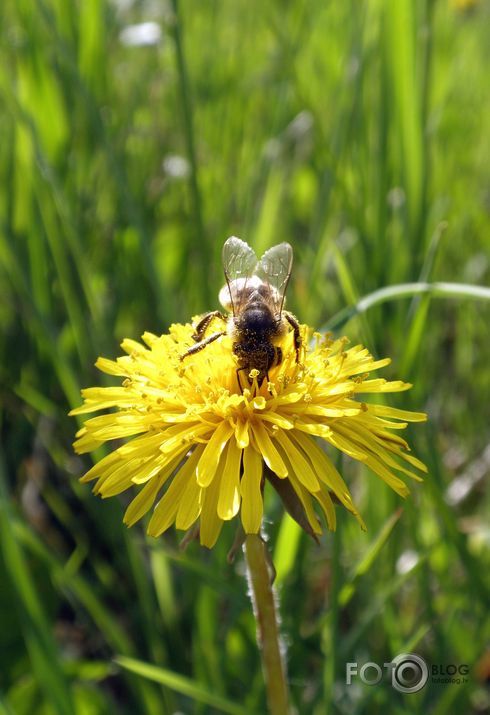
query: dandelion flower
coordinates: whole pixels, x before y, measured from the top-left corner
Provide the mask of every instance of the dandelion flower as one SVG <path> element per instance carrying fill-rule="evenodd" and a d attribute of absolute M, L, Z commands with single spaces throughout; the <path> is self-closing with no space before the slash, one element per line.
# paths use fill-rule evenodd
<path fill-rule="evenodd" d="M 107 441 L 117 440 L 118 446 L 82 476 L 82 483 L 96 480 L 94 492 L 106 498 L 135 487 L 139 490 L 126 511 L 123 521 L 131 526 L 153 508 L 147 532 L 156 538 L 175 523 L 176 529 L 187 530 L 199 523 L 200 543 L 212 548 L 224 523 L 239 514 L 245 533 L 259 533 L 263 516 L 263 494 L 266 483 L 272 483 L 282 497 L 288 493 L 302 512 L 304 523 L 313 535 L 322 533 L 317 511 L 323 512 L 329 529 L 335 530 L 336 518 L 333 496 L 365 527 L 344 481 L 322 445 L 329 445 L 368 467 L 402 497 L 410 493 L 401 475 L 420 481 L 419 472 L 427 471 L 423 463 L 411 454 L 407 443 L 399 434 L 409 423 L 426 420 L 425 414 L 407 411 L 369 401 L 370 395 L 407 390 L 410 384 L 373 377 L 372 373 L 389 364 L 389 359 L 375 360 L 366 348 L 359 345 L 347 348 L 347 339 L 315 335 L 316 346 L 304 349 L 298 363 L 291 332 L 282 339 L 282 363 L 269 371 L 268 378 L 258 382 L 258 371 L 251 370 L 249 387 L 242 390 L 237 378 L 231 337 L 224 335 L 182 362 L 181 357 L 193 345 L 193 325 L 174 324 L 166 335 L 143 334 L 144 345 L 126 338 L 121 345 L 126 354 L 115 361 L 100 357 L 96 364 L 101 371 L 124 379 L 120 386 L 83 389 L 84 404 L 69 414 L 79 415 L 116 407 L 116 411 L 87 419 L 78 433 L 74 448 L 80 454 L 95 450 Z M 308 345 L 312 337 L 310 328 L 300 326 L 303 347 Z"/>

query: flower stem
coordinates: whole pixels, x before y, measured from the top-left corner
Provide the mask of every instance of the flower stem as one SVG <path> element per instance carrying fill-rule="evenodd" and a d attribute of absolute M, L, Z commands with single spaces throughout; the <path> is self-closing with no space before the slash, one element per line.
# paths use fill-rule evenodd
<path fill-rule="evenodd" d="M 244 548 L 247 566 L 248 578 L 251 591 L 255 618 L 257 623 L 257 638 L 262 660 L 263 671 L 266 687 L 269 710 L 270 715 L 289 715 L 291 711 L 289 707 L 289 697 L 285 666 L 280 647 L 276 607 L 265 545 L 260 536 L 255 534 L 248 534 L 245 540 Z"/>

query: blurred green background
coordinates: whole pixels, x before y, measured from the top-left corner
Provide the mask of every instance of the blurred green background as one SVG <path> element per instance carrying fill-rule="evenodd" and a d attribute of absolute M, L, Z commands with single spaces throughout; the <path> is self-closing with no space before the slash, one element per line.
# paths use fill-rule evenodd
<path fill-rule="evenodd" d="M 3 0 L 0 9 L 0 353 L 0 713 L 9 715 L 265 713 L 265 701 L 253 621 L 240 555 L 231 567 L 226 561 L 236 525 L 228 525 L 212 553 L 193 544 L 182 554 L 174 531 L 158 541 L 147 539 L 142 525 L 127 531 L 120 522 L 127 498 L 100 501 L 76 480 L 91 463 L 72 454 L 75 420 L 66 416 L 84 385 L 113 384 L 92 367 L 98 355 L 117 356 L 122 337 L 138 338 L 144 330 L 163 333 L 170 323 L 216 307 L 222 276 L 219 251 L 227 235 L 237 234 L 260 251 L 285 239 L 294 244 L 295 262 L 288 305 L 304 322 L 332 328 L 394 360 L 384 376 L 412 380 L 414 389 L 389 403 L 428 411 L 430 422 L 409 432 L 417 454 L 429 465 L 429 475 L 405 504 L 372 474 L 347 462 L 341 464 L 370 530 L 364 535 L 350 516 L 339 512 L 339 530 L 313 545 L 269 497 L 267 531 L 274 554 L 293 699 L 299 714 L 350 713 L 484 713 L 490 706 L 489 494 L 483 483 L 489 470 L 490 314 L 488 294 L 490 227 L 490 5 L 487 1 L 405 0 L 174 2 L 142 0 Z M 400 694 L 386 681 L 375 687 L 345 680 L 347 661 L 383 663 L 406 650 L 421 654 L 431 665 L 469 664 L 467 683 L 429 684 L 417 694 Z M 342 310 L 382 287 L 429 281 L 480 285 L 472 297 L 452 286 L 420 295 L 396 288 L 394 297 L 351 318 Z"/>

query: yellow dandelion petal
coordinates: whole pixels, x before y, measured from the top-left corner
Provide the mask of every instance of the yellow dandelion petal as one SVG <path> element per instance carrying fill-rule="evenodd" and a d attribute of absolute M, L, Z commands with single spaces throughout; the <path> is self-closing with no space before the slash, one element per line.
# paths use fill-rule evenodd
<path fill-rule="evenodd" d="M 249 444 L 249 425 L 248 421 L 243 419 L 239 418 L 236 423 L 235 428 L 235 435 L 236 441 L 238 445 L 241 449 L 246 449 Z"/>
<path fill-rule="evenodd" d="M 162 433 L 148 433 L 136 437 L 129 442 L 118 447 L 116 451 L 121 457 L 127 458 L 135 456 L 144 457 L 150 456 L 159 453 L 162 440 Z"/>
<path fill-rule="evenodd" d="M 412 455 L 402 452 L 400 453 L 401 458 L 402 458 L 408 462 L 413 466 L 423 472 L 425 473 L 429 472 L 427 466 L 420 460 Z M 390 446 L 386 448 L 392 449 Z"/>
<path fill-rule="evenodd" d="M 401 381 L 388 381 L 381 378 L 360 382 L 356 385 L 355 390 L 356 393 L 375 393 L 396 392 L 405 391 L 411 388 L 412 384 Z"/>
<path fill-rule="evenodd" d="M 146 348 L 136 341 L 132 339 L 126 338 L 121 343 L 121 347 L 127 354 L 132 355 L 143 356 L 149 353 L 149 352 Z"/>
<path fill-rule="evenodd" d="M 363 371 L 371 371 L 380 369 L 391 364 L 391 358 L 385 358 L 374 361 L 372 358 L 367 361 L 367 365 L 363 365 Z M 355 373 L 350 373 L 353 374 Z"/>
<path fill-rule="evenodd" d="M 165 455 L 157 454 L 143 459 L 139 455 L 129 460 L 121 458 L 121 455 L 117 455 L 118 459 L 108 465 L 100 476 L 94 489 L 98 493 L 105 497 L 112 496 L 121 492 L 128 488 L 133 484 L 141 484 L 150 480 L 170 464 L 174 463 L 177 457 L 177 463 L 183 454 L 183 449 L 170 455 Z"/>
<path fill-rule="evenodd" d="M 404 450 L 410 450 L 407 441 L 403 439 L 400 435 L 391 433 L 385 429 L 381 429 L 371 424 L 369 427 L 369 434 L 376 443 L 381 444 L 386 448 L 397 451 Z M 403 424 L 407 425 L 407 423 L 398 423 Z"/>
<path fill-rule="evenodd" d="M 197 464 L 202 454 L 204 447 L 198 446 L 177 473 L 168 488 L 161 500 L 157 504 L 148 525 L 148 535 L 156 537 L 160 535 L 169 528 L 174 521 L 189 479 L 195 478 Z"/>
<path fill-rule="evenodd" d="M 390 467 L 399 471 L 403 474 L 414 480 L 420 482 L 424 479 L 419 475 L 408 469 L 402 465 L 397 461 L 393 459 L 385 452 L 383 461 Z"/>
<path fill-rule="evenodd" d="M 292 429 L 295 425 L 294 420 L 282 414 L 279 414 L 275 412 L 269 412 L 261 415 L 261 420 L 270 423 L 278 428 L 287 430 Z"/>
<path fill-rule="evenodd" d="M 314 494 L 315 498 L 318 502 L 323 510 L 325 514 L 329 530 L 335 531 L 336 527 L 336 517 L 335 508 L 327 489 L 323 486 L 321 486 L 320 490 Z"/>
<path fill-rule="evenodd" d="M 278 451 L 261 421 L 257 420 L 252 426 L 253 435 L 259 451 L 262 455 L 264 460 L 267 465 L 278 477 L 283 478 L 287 477 L 288 473 L 287 468 Z"/>
<path fill-rule="evenodd" d="M 370 359 L 352 361 L 347 359 L 343 363 L 338 372 L 338 378 L 352 377 L 379 369 L 391 363 L 391 359 L 386 359 L 377 361 L 369 360 Z"/>
<path fill-rule="evenodd" d="M 182 458 L 189 449 L 189 445 L 178 443 L 172 452 L 163 453 L 158 450 L 148 456 L 148 451 L 139 450 L 131 453 L 135 456 L 131 460 L 134 466 L 133 482 L 136 484 L 143 483 L 152 477 L 152 471 L 157 468 L 161 469 L 165 468 L 174 461 Z M 141 461 L 138 463 L 138 459 Z"/>
<path fill-rule="evenodd" d="M 199 485 L 203 487 L 208 487 L 215 475 L 221 454 L 233 431 L 228 422 L 222 422 L 215 430 L 206 446 L 197 466 L 197 480 Z"/>
<path fill-rule="evenodd" d="M 305 422 L 307 421 L 296 419 L 292 426 L 298 430 L 321 438 L 327 440 L 331 437 L 332 433 L 332 429 L 329 425 L 318 422 Z"/>
<path fill-rule="evenodd" d="M 246 533 L 258 533 L 261 525 L 263 510 L 263 501 L 261 491 L 262 469 L 262 460 L 261 455 L 250 446 L 243 451 L 243 475 L 241 481 L 240 488 L 242 499 L 242 503 L 241 514 L 243 526 Z"/>
<path fill-rule="evenodd" d="M 373 442 L 371 433 L 367 430 L 363 428 L 361 424 L 355 424 L 355 430 L 346 425 L 338 425 L 337 429 L 350 439 L 354 444 L 359 444 L 369 452 L 375 452 L 377 457 L 383 461 L 387 465 L 398 470 L 416 480 L 421 482 L 421 477 L 409 470 L 392 458 L 391 453 L 400 454 L 400 450 L 395 448 L 388 449 L 386 445 L 380 439 Z"/>
<path fill-rule="evenodd" d="M 366 423 L 369 427 L 370 431 L 375 431 L 381 433 L 383 432 L 391 437 L 396 439 L 400 439 L 385 430 L 379 428 L 386 428 L 392 430 L 397 430 L 402 431 L 408 426 L 408 422 L 396 422 L 389 420 L 378 418 L 377 417 L 374 423 L 368 409 L 367 411 L 359 414 L 358 424 Z M 404 440 L 402 440 L 405 448 L 408 448 L 408 443 Z"/>
<path fill-rule="evenodd" d="M 189 476 L 186 488 L 185 488 L 177 511 L 175 523 L 177 529 L 186 530 L 197 520 L 201 512 L 202 504 L 202 495 L 203 489 L 199 485 L 197 481 L 197 475 L 193 473 Z"/>
<path fill-rule="evenodd" d="M 401 496 L 405 498 L 410 493 L 408 488 L 404 482 L 390 471 L 379 459 L 372 455 L 371 455 L 365 460 L 365 464 L 369 467 L 379 476 L 396 492 Z"/>
<path fill-rule="evenodd" d="M 288 462 L 291 464 L 293 471 L 300 482 L 311 492 L 317 492 L 320 488 L 320 484 L 305 454 L 301 448 L 297 447 L 290 437 L 289 433 L 284 433 L 278 432 L 276 439 L 282 451 L 287 457 Z"/>
<path fill-rule="evenodd" d="M 116 495 L 127 489 L 131 486 L 135 468 L 139 466 L 137 459 L 132 461 L 119 461 L 114 469 L 100 477 L 94 488 L 94 492 L 105 498 Z"/>
<path fill-rule="evenodd" d="M 290 436 L 300 445 L 311 461 L 312 465 L 319 480 L 324 482 L 334 493 L 341 502 L 345 506 L 350 510 L 355 511 L 353 505 L 352 498 L 347 486 L 339 473 L 323 450 L 318 445 L 315 440 L 299 431 L 295 430 Z"/>
<path fill-rule="evenodd" d="M 217 540 L 223 524 L 223 520 L 219 518 L 217 510 L 220 489 L 223 477 L 223 468 L 225 460 L 221 458 L 214 478 L 210 485 L 204 490 L 204 498 L 200 521 L 200 543 L 208 548 L 212 548 Z"/>
<path fill-rule="evenodd" d="M 107 470 L 108 470 L 120 461 L 120 456 L 117 451 L 115 451 L 104 457 L 90 469 L 88 471 L 82 478 L 81 476 L 80 482 L 87 483 L 99 477 Z"/>
<path fill-rule="evenodd" d="M 140 414 L 129 412 L 121 412 L 114 414 L 110 414 L 94 417 L 86 421 L 86 426 L 90 431 L 91 435 L 96 439 L 104 441 L 109 441 L 115 439 L 119 439 L 137 434 L 148 430 L 148 416 L 144 414 Z"/>
<path fill-rule="evenodd" d="M 123 387 L 119 388 L 88 388 L 81 393 L 84 398 L 84 404 L 81 406 L 70 411 L 69 414 L 71 416 L 88 413 L 117 406 L 127 406 L 133 404 L 134 400 L 134 396 L 130 391 Z"/>
<path fill-rule="evenodd" d="M 131 502 L 126 511 L 123 518 L 123 522 L 128 526 L 132 526 L 146 514 L 153 505 L 158 493 L 177 465 L 179 460 L 174 460 L 168 467 L 155 478 L 147 482 L 137 495 Z"/>
<path fill-rule="evenodd" d="M 350 395 L 354 390 L 354 386 L 353 381 L 350 380 L 346 381 L 329 383 L 323 383 L 317 386 L 316 393 L 318 399 L 322 399 Z"/>
<path fill-rule="evenodd" d="M 337 423 L 332 425 L 331 432 L 327 439 L 330 443 L 349 456 L 359 461 L 365 461 L 367 457 L 366 453 L 362 450 L 350 440 L 344 437 L 340 432 Z"/>
<path fill-rule="evenodd" d="M 279 397 L 270 402 L 275 402 L 277 406 L 284 406 L 297 404 L 299 402 L 304 398 L 304 392 L 296 391 L 291 392 L 285 392 Z"/>
<path fill-rule="evenodd" d="M 135 465 L 133 476 L 131 480 L 133 484 L 143 484 L 149 481 L 161 471 L 169 462 L 168 455 L 158 455 L 157 457 L 148 459 L 139 465 Z M 177 452 L 177 460 L 179 459 L 183 452 Z"/>
<path fill-rule="evenodd" d="M 218 500 L 217 511 L 220 518 L 224 520 L 228 520 L 234 517 L 238 513 L 240 506 L 240 469 L 241 465 L 242 451 L 238 446 L 233 438 L 229 440 L 226 449 L 226 460 Z"/>
<path fill-rule="evenodd" d="M 197 438 L 202 437 L 212 429 L 209 425 L 204 425 L 201 423 L 197 422 L 188 426 L 184 423 L 170 426 L 166 428 L 161 437 L 161 441 L 160 450 L 165 453 L 169 453 L 182 446 L 191 444 L 195 442 Z"/>
<path fill-rule="evenodd" d="M 384 416 L 402 420 L 409 422 L 422 422 L 427 421 L 427 415 L 426 413 L 403 410 L 385 405 L 367 405 L 370 412 L 375 415 L 380 417 Z"/>
<path fill-rule="evenodd" d="M 315 513 L 312 502 L 310 493 L 299 481 L 298 477 L 291 468 L 288 478 L 302 505 L 308 521 L 312 529 L 315 534 L 321 534 L 322 532 L 321 526 Z M 318 490 L 314 497 L 316 497 L 320 490 Z"/>
<path fill-rule="evenodd" d="M 160 337 L 148 331 L 145 331 L 142 336 L 142 340 L 146 343 L 149 348 L 151 348 L 155 347 L 161 339 Z"/>
<path fill-rule="evenodd" d="M 114 361 L 103 357 L 99 357 L 96 362 L 95 365 L 98 369 L 107 374 L 117 376 L 123 376 L 127 377 L 129 374 L 123 363 L 119 360 L 120 361 Z"/>
<path fill-rule="evenodd" d="M 78 454 L 84 454 L 93 451 L 97 449 L 104 443 L 105 439 L 97 439 L 91 434 L 86 431 L 88 430 L 80 430 L 77 434 L 78 439 L 73 443 L 74 451 Z"/>
<path fill-rule="evenodd" d="M 308 406 L 305 411 L 306 415 L 318 416 L 330 419 L 341 417 L 351 417 L 357 415 L 361 412 L 362 407 L 358 404 L 354 406 L 345 406 L 332 407 L 321 405 L 316 405 Z"/>

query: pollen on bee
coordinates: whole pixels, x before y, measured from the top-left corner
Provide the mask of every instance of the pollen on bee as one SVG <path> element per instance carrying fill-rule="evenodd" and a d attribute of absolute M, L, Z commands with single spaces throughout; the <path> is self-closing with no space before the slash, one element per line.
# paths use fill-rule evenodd
<path fill-rule="evenodd" d="M 259 376 L 260 372 L 258 369 L 255 368 L 251 370 L 249 374 L 249 378 L 253 380 Z"/>

